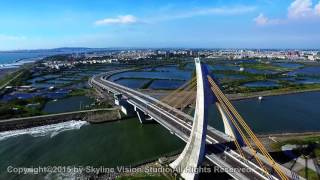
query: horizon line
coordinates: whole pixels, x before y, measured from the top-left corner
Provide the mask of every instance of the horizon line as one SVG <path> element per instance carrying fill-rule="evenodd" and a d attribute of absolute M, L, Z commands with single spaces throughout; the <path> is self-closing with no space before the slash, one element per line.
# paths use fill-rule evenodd
<path fill-rule="evenodd" d="M 82 47 L 70 46 L 66 46 L 67 47 L 42 48 L 38 48 L 22 49 L 15 49 L 1 50 L 0 48 L 0 53 L 9 52 L 29 51 L 45 51 L 63 49 L 93 49 L 91 50 L 98 49 L 103 50 L 103 49 L 107 50 L 108 49 L 191 49 L 198 50 L 205 49 L 212 50 L 216 49 L 225 50 L 316 50 L 320 51 L 320 48 L 262 48 L 254 47 L 256 48 L 242 47 L 216 47 L 168 47 L 135 47 L 133 46 L 123 47 Z"/>

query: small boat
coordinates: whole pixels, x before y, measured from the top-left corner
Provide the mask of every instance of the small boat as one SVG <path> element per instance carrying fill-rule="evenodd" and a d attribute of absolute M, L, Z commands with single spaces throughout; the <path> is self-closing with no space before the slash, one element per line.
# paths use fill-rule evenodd
<path fill-rule="evenodd" d="M 264 97 L 260 96 L 257 98 L 261 101 L 263 98 Z"/>

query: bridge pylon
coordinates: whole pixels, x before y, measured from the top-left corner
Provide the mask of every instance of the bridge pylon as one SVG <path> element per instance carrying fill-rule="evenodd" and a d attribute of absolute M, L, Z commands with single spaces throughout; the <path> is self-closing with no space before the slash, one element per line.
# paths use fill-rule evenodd
<path fill-rule="evenodd" d="M 232 123 L 230 119 L 228 117 L 226 113 L 221 106 L 220 103 L 216 102 L 216 105 L 219 112 L 221 116 L 223 123 L 224 126 L 224 130 L 225 134 L 238 141 L 237 142 L 242 146 L 244 144 L 241 136 L 235 127 Z"/>
<path fill-rule="evenodd" d="M 189 180 L 197 179 L 198 175 L 197 171 L 202 162 L 204 158 L 205 154 L 206 135 L 208 122 L 207 115 L 207 108 L 211 99 L 207 97 L 212 97 L 210 91 L 208 84 L 207 77 L 208 72 L 205 65 L 201 64 L 201 63 L 199 58 L 195 58 L 197 88 L 196 105 L 194 117 L 193 124 L 189 138 L 187 143 L 183 151 L 175 161 L 170 164 L 173 169 L 177 170 L 184 179 Z"/>

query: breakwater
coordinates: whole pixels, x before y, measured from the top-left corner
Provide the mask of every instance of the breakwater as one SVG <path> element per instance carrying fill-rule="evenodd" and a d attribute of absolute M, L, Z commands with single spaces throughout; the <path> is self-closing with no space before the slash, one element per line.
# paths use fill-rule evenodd
<path fill-rule="evenodd" d="M 87 121 L 91 123 L 100 123 L 110 121 L 114 121 L 119 120 L 123 118 L 118 108 L 109 108 L 107 109 L 98 109 L 78 111 L 62 113 L 37 116 L 30 117 L 16 118 L 5 120 L 0 120 L 0 132 L 21 129 L 34 127 L 53 124 L 73 120 L 82 120 Z"/>

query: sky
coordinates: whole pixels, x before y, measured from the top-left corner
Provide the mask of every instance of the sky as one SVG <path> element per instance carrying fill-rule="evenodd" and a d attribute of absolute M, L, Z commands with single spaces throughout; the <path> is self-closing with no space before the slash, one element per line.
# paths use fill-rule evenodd
<path fill-rule="evenodd" d="M 196 0 L 0 0 L 0 50 L 39 49 L 62 47 L 88 47 L 101 48 L 118 47 L 157 48 L 266 48 L 320 48 L 320 0 Z"/>

